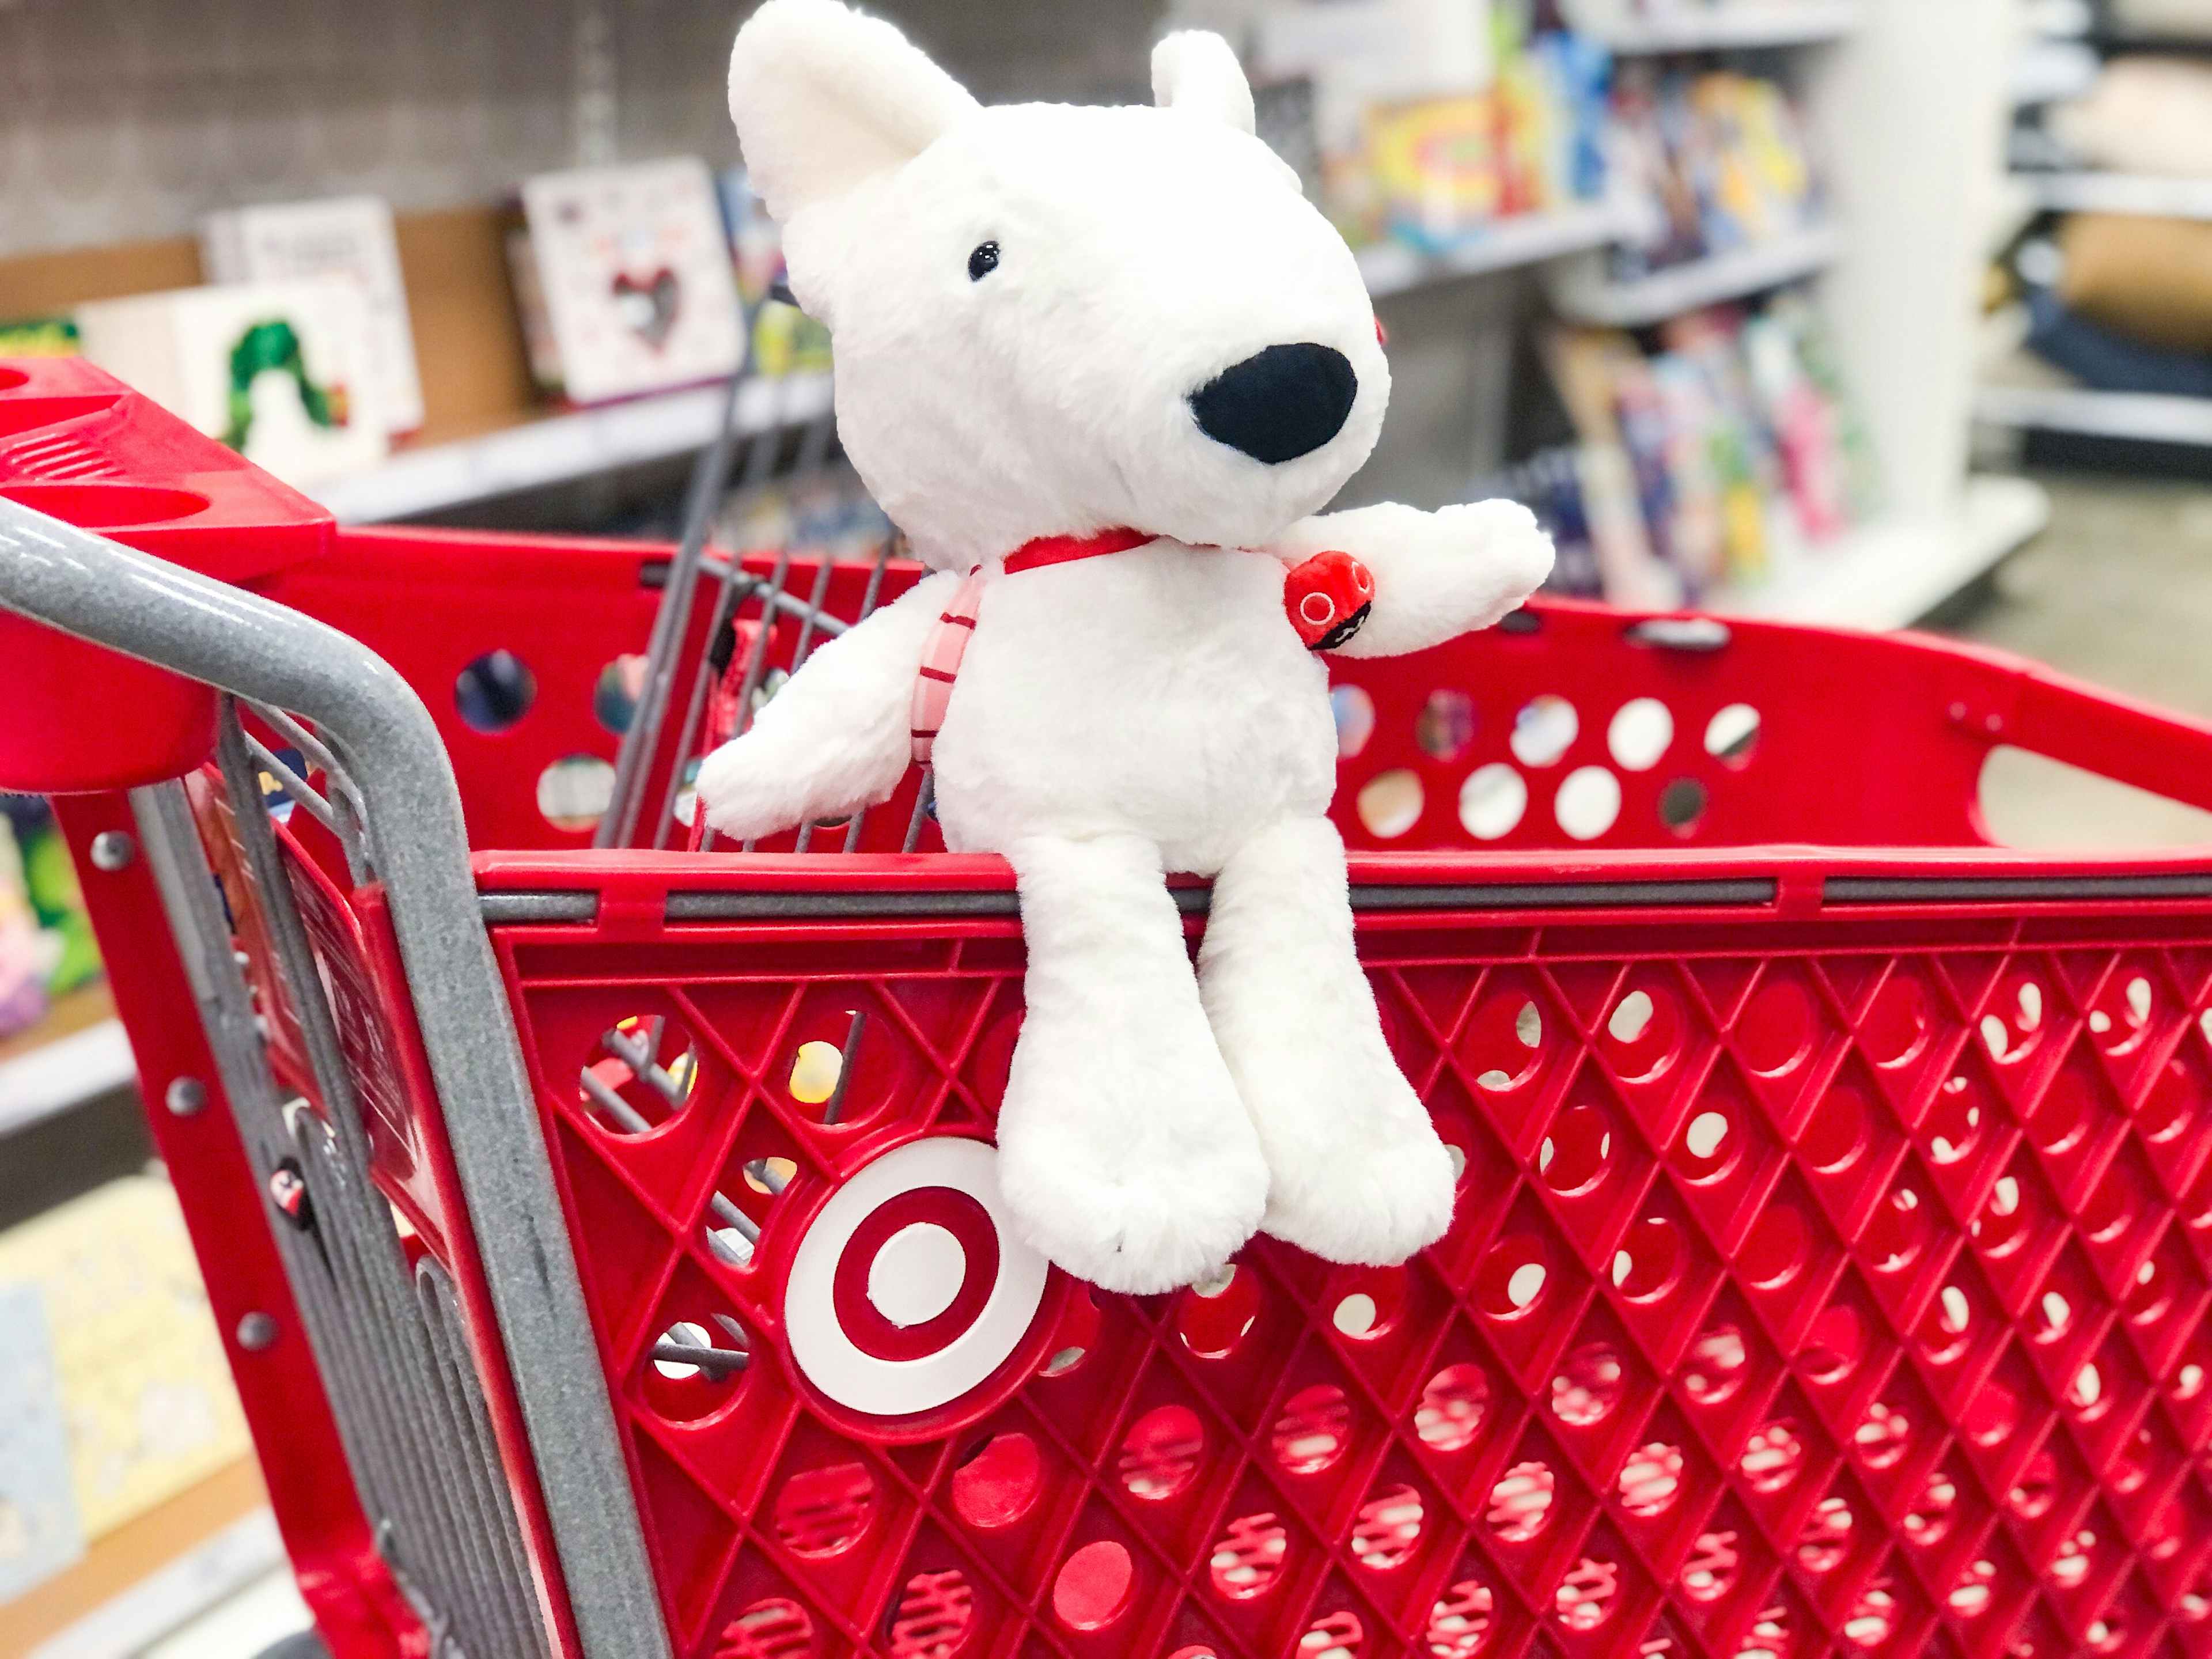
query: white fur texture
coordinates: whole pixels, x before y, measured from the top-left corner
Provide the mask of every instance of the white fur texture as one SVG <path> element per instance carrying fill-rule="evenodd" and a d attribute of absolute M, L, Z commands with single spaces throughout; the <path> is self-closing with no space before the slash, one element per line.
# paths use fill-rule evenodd
<path fill-rule="evenodd" d="M 1256 114 L 1253 94 L 1238 63 L 1223 37 L 1206 31 L 1182 31 L 1165 37 L 1155 48 L 1152 60 L 1152 83 L 1157 106 L 1197 114 L 1249 135 L 1256 130 Z"/>
<path fill-rule="evenodd" d="M 1370 1263 L 1401 1260 L 1441 1235 L 1452 1210 L 1449 1156 L 1389 1055 L 1354 947 L 1342 848 L 1326 816 L 1337 775 L 1325 665 L 1303 647 L 1283 612 L 1285 567 L 1325 548 L 1354 553 L 1376 577 L 1373 615 L 1347 654 L 1411 653 L 1498 620 L 1549 572 L 1551 549 L 1523 509 L 1495 503 L 1426 514 L 1394 506 L 1312 518 L 1365 459 L 1380 429 L 1389 382 L 1357 262 L 1248 125 L 1251 96 L 1224 44 L 1171 36 L 1154 61 L 1162 108 L 973 107 L 963 113 L 870 23 L 830 0 L 771 0 L 738 36 L 732 105 L 748 158 L 784 170 L 787 249 L 796 292 L 836 329 L 839 431 L 863 478 L 929 563 L 963 574 L 1036 538 L 1134 525 L 1157 538 L 1144 549 L 991 580 L 935 751 L 938 814 L 951 848 L 1006 854 L 1018 876 L 1029 952 L 1028 1010 L 1000 1120 L 1007 1199 L 1036 1243 L 1065 1267 L 1115 1290 L 1159 1291 L 1216 1266 L 1259 1224 L 1326 1257 Z M 698 780 L 709 821 L 732 836 L 757 835 L 883 799 L 904 769 L 908 702 L 927 627 L 952 591 L 944 575 L 816 654 Z M 1275 343 L 1331 345 L 1358 375 L 1353 408 L 1336 437 L 1294 461 L 1267 466 L 1205 435 L 1187 399 L 1224 369 Z M 1161 875 L 1169 869 L 1217 878 L 1197 979 Z M 827 131 L 844 159 L 799 182 L 792 156 Z M 911 122 L 884 111 L 902 84 L 917 89 Z M 996 242 L 997 268 L 971 279 L 969 252 Z M 905 136 L 870 149 L 854 129 Z"/>
<path fill-rule="evenodd" d="M 1269 1169 L 1206 1018 L 1157 846 L 1142 836 L 1121 833 L 1080 840 L 1040 836 L 1017 841 L 1005 849 L 1017 872 L 1030 958 L 1024 983 L 1025 1014 L 998 1124 L 1002 1191 L 1033 1244 L 1061 1267 L 1112 1291 L 1152 1294 L 1184 1285 L 1227 1260 L 1261 1223 L 1269 1194 Z"/>

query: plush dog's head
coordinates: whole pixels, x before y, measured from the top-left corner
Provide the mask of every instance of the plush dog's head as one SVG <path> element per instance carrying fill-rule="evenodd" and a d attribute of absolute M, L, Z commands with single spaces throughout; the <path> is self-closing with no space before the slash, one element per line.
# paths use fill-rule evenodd
<path fill-rule="evenodd" d="M 1172 35 L 1153 55 L 1157 107 L 982 106 L 889 25 L 829 0 L 767 0 L 738 34 L 731 70 L 731 105 L 752 179 L 783 228 L 793 292 L 835 334 L 839 432 L 863 479 L 931 563 L 962 567 L 1036 538 L 1124 526 L 1197 544 L 1259 545 L 1327 503 L 1369 454 L 1381 429 L 1389 386 L 1371 304 L 1351 251 L 1300 191 L 1295 175 L 1255 137 L 1252 94 L 1226 43 L 1209 33 Z"/>

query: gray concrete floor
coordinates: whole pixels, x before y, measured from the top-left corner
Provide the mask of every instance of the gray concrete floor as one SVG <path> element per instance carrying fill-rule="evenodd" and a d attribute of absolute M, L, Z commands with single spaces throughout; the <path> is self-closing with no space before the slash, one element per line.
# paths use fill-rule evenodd
<path fill-rule="evenodd" d="M 1956 607 L 1933 628 L 2034 659 L 2100 685 L 2212 720 L 2212 489 L 2198 484 L 2068 475 L 2044 478 L 2055 500 L 2051 527 L 1999 570 L 1975 602 Z M 2043 848 L 2212 846 L 2212 815 L 2015 750 L 2000 750 L 1984 778 L 1983 802 L 1992 831 L 2004 843 Z M 2212 765 L 2207 765 L 2206 792 L 2212 799 Z"/>

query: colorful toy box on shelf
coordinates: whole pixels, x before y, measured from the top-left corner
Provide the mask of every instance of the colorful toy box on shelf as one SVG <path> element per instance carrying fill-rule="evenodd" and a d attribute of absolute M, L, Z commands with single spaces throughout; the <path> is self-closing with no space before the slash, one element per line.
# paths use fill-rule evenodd
<path fill-rule="evenodd" d="M 1446 252 L 1479 237 L 1500 218 L 1562 209 L 1601 198 L 1606 179 L 1602 134 L 1607 61 L 1603 52 L 1577 36 L 1553 31 L 1533 38 L 1501 40 L 1494 82 L 1487 90 L 1377 106 L 1368 112 L 1365 165 L 1376 212 L 1383 230 L 1427 252 Z"/>

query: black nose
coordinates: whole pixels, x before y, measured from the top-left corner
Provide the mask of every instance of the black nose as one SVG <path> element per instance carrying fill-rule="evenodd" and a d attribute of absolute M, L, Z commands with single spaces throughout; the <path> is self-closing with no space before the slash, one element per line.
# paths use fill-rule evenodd
<path fill-rule="evenodd" d="M 1340 432 L 1354 404 L 1358 383 L 1352 365 L 1342 353 L 1319 343 L 1274 344 L 1230 367 L 1188 398 L 1199 426 L 1209 437 L 1267 465 L 1284 464 L 1322 447 Z"/>

